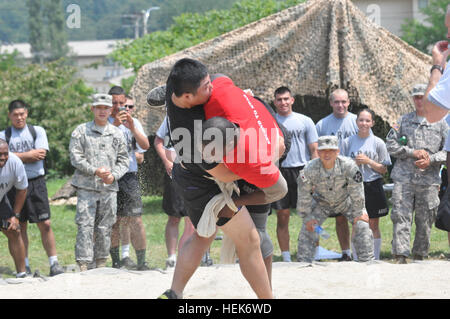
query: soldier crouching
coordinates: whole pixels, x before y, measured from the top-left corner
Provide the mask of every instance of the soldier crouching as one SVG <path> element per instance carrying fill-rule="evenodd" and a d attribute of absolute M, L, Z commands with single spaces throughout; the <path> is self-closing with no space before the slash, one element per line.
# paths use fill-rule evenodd
<path fill-rule="evenodd" d="M 318 235 L 314 230 L 314 226 L 323 224 L 326 218 L 338 214 L 343 214 L 348 220 L 352 221 L 353 229 L 352 242 L 360 262 L 366 262 L 374 259 L 373 244 L 373 236 L 368 223 L 369 219 L 366 211 L 362 175 L 354 161 L 349 158 L 339 156 L 338 139 L 334 136 L 321 136 L 318 141 L 318 158 L 311 160 L 300 173 L 298 179 L 298 192 L 297 211 L 303 219 L 303 225 L 298 238 L 298 245 L 297 260 L 303 262 L 313 262 Z"/>

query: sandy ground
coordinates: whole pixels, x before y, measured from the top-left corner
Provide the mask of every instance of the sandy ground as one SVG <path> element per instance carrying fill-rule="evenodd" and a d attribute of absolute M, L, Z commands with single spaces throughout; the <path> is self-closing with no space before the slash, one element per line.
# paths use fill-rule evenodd
<path fill-rule="evenodd" d="M 339 263 L 335 262 L 317 262 L 312 265 L 300 263 L 284 263 L 278 262 L 273 264 L 273 291 L 277 299 L 430 299 L 450 299 L 450 261 L 431 260 L 410 263 L 405 265 L 392 264 L 387 262 L 375 262 L 367 264 L 354 262 Z M 120 270 L 109 268 L 91 270 L 83 273 L 66 273 L 52 278 L 0 279 L 0 298 L 49 299 L 154 299 L 169 287 L 173 276 L 173 271 L 161 271 L 155 270 L 143 272 Z M 255 295 L 243 277 L 238 265 L 215 265 L 211 267 L 200 267 L 191 279 L 184 292 L 184 298 L 191 299 L 255 299 Z"/>

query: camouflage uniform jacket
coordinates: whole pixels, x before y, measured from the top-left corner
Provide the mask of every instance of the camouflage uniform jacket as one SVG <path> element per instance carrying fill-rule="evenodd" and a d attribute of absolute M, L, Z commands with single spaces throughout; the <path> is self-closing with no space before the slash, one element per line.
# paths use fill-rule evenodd
<path fill-rule="evenodd" d="M 398 127 L 391 129 L 387 136 L 386 145 L 391 156 L 396 157 L 396 161 L 390 176 L 394 182 L 419 184 L 420 185 L 438 185 L 442 182 L 439 176 L 440 165 L 445 163 L 446 159 L 446 153 L 443 149 L 447 135 L 448 125 L 444 119 L 432 124 L 428 123 L 425 119 L 421 120 L 417 117 L 416 112 L 411 112 L 401 117 L 398 123 Z M 419 169 L 415 164 L 416 159 L 413 155 L 413 151 L 423 149 L 429 153 L 430 159 L 430 166 L 424 170 Z M 404 135 L 407 140 L 407 145 L 402 145 L 398 140 Z"/>
<path fill-rule="evenodd" d="M 89 190 L 100 191 L 118 191 L 118 185 L 117 181 L 128 171 L 129 159 L 126 142 L 123 133 L 120 129 L 109 123 L 104 127 L 97 127 L 93 121 L 78 126 L 73 132 L 71 138 L 69 147 L 71 164 L 76 168 L 72 181 L 73 186 Z M 106 185 L 99 177 L 95 176 L 95 171 L 102 166 L 110 168 L 115 180 L 111 185 Z"/>
<path fill-rule="evenodd" d="M 329 171 L 325 170 L 319 157 L 311 160 L 299 174 L 298 181 L 298 193 L 297 210 L 301 215 L 307 219 L 313 208 L 312 204 L 315 201 L 320 207 L 328 213 L 344 213 L 350 209 L 355 216 L 360 216 L 365 209 L 365 204 L 364 189 L 362 175 L 357 165 L 352 159 L 339 155 L 336 160 L 334 168 Z"/>

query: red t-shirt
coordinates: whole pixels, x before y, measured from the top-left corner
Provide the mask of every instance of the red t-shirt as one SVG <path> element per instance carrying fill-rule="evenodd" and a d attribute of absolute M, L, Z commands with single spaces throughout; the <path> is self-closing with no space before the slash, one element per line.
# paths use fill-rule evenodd
<path fill-rule="evenodd" d="M 208 102 L 204 106 L 205 118 L 208 119 L 217 116 L 223 117 L 236 124 L 240 127 L 240 136 L 237 147 L 224 156 L 224 164 L 234 173 L 250 183 L 260 188 L 270 187 L 275 184 L 279 177 L 279 170 L 272 160 L 278 138 L 282 134 L 274 118 L 262 103 L 253 97 L 248 95 L 241 89 L 235 86 L 231 79 L 224 77 L 219 77 L 213 81 L 213 89 L 212 94 Z"/>

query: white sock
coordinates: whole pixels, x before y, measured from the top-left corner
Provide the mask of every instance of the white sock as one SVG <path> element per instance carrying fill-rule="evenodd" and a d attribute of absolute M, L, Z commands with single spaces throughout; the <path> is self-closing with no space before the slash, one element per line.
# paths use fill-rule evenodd
<path fill-rule="evenodd" d="M 27 256 L 25 259 L 25 263 L 26 267 L 27 267 L 31 266 L 29 264 L 29 260 Z"/>
<path fill-rule="evenodd" d="M 353 245 L 352 248 L 352 256 L 354 261 L 357 261 L 358 259 L 355 247 Z"/>
<path fill-rule="evenodd" d="M 282 251 L 281 254 L 284 262 L 291 262 L 291 256 L 289 251 Z"/>
<path fill-rule="evenodd" d="M 48 258 L 49 262 L 50 266 L 52 266 L 55 262 L 59 261 L 58 260 L 57 256 L 51 256 Z"/>
<path fill-rule="evenodd" d="M 125 257 L 129 257 L 129 255 L 130 245 L 128 244 L 126 245 L 121 246 L 121 251 L 122 259 L 127 258 Z"/>
<path fill-rule="evenodd" d="M 374 238 L 374 252 L 375 260 L 379 260 L 380 259 L 380 255 L 382 240 L 381 238 Z"/>
<path fill-rule="evenodd" d="M 351 250 L 349 249 L 345 250 L 342 250 L 342 254 L 347 254 L 345 255 L 351 256 Z"/>
<path fill-rule="evenodd" d="M 176 254 L 172 254 L 168 256 L 168 260 L 171 260 L 176 261 L 177 257 Z"/>

